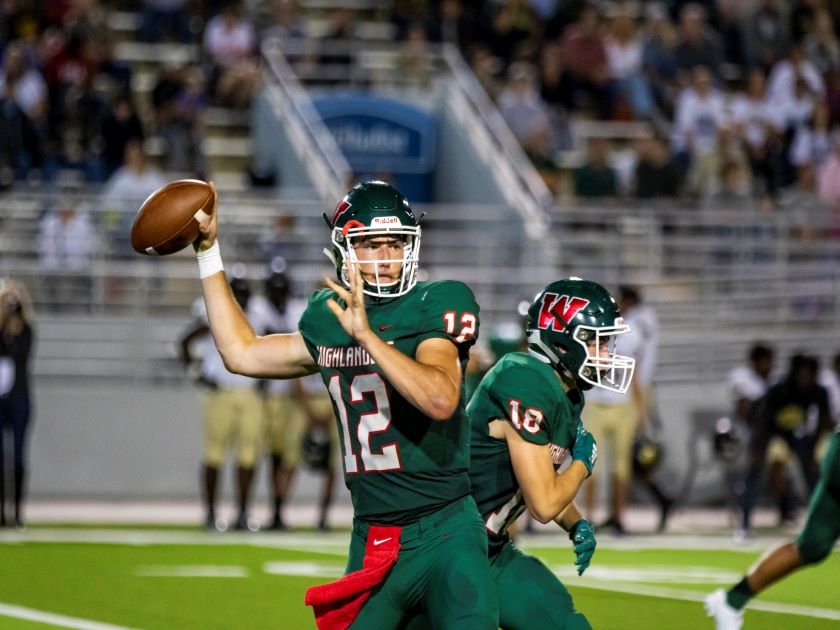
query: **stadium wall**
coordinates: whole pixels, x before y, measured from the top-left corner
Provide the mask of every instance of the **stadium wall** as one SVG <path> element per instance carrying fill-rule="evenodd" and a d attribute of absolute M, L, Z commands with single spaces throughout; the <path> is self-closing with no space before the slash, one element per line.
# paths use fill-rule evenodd
<path fill-rule="evenodd" d="M 118 384 L 57 383 L 35 385 L 35 413 L 30 442 L 30 493 L 33 499 L 190 500 L 198 498 L 199 467 L 202 455 L 202 438 L 199 391 L 188 382 L 166 387 Z M 701 463 L 709 463 L 710 450 L 691 437 L 693 422 L 699 408 L 724 412 L 728 406 L 724 385 L 679 384 L 658 387 L 659 412 L 663 422 L 664 462 L 657 474 L 666 487 L 681 494 L 688 470 L 689 450 L 698 446 Z M 720 476 L 708 473 L 699 476 L 690 497 L 691 501 L 701 501 L 721 495 Z M 304 473 L 295 487 L 295 501 L 315 501 L 318 489 L 318 478 Z M 266 494 L 265 470 L 261 470 L 254 490 L 257 501 Z M 222 490 L 226 497 L 232 495 L 232 473 L 228 470 Z M 608 453 L 602 452 L 598 465 L 609 469 Z M 338 500 L 347 500 L 343 486 L 337 492 Z"/>

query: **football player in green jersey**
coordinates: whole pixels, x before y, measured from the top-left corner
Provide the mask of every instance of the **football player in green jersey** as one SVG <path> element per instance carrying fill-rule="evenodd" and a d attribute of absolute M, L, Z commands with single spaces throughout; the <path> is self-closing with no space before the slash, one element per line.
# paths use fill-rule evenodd
<path fill-rule="evenodd" d="M 714 619 L 716 630 L 740 630 L 743 623 L 743 609 L 748 601 L 777 581 L 803 567 L 820 563 L 828 557 L 840 535 L 840 433 L 834 432 L 828 451 L 822 462 L 821 476 L 810 500 L 807 519 L 801 532 L 795 540 L 787 542 L 769 551 L 760 559 L 743 579 L 727 591 L 719 589 L 710 594 L 705 600 L 706 613 Z"/>
<path fill-rule="evenodd" d="M 256 336 L 232 296 L 224 276 L 216 238 L 216 213 L 202 223 L 202 236 L 196 243 L 203 289 L 213 337 L 229 371 L 259 377 L 292 378 L 320 371 L 333 403 L 339 429 L 345 477 L 354 505 L 354 521 L 346 576 L 337 582 L 310 589 L 306 601 L 314 607 L 319 628 L 394 629 L 413 611 L 426 610 L 438 628 L 497 629 L 497 605 L 489 569 L 485 528 L 470 492 L 467 472 L 469 429 L 462 388 L 466 357 L 479 332 L 478 306 L 470 289 L 459 281 L 418 282 L 416 277 L 421 229 L 406 199 L 390 185 L 374 181 L 356 185 L 338 204 L 329 222 L 337 279 L 312 296 L 295 333 Z"/>
<path fill-rule="evenodd" d="M 523 554 L 511 541 L 506 528 L 526 509 L 542 524 L 554 520 L 568 532 L 574 545 L 579 575 L 587 568 L 596 545 L 593 524 L 583 517 L 573 501 L 582 483 L 591 473 L 598 453 L 594 439 L 583 427 L 580 416 L 584 403 L 583 390 L 596 386 L 619 392 L 628 391 L 636 361 L 614 353 L 615 337 L 629 331 L 612 296 L 598 283 L 572 278 L 551 283 L 543 289 L 529 308 L 526 329 L 529 353 L 516 352 L 505 355 L 483 378 L 467 408 L 471 421 L 471 444 L 470 479 L 473 493 L 488 531 L 491 571 L 496 583 L 501 627 L 510 630 L 562 628 L 569 630 L 591 628 L 584 616 L 575 611 L 571 596 L 556 576 L 536 558 Z M 561 472 L 557 472 L 571 452 L 571 464 Z"/>

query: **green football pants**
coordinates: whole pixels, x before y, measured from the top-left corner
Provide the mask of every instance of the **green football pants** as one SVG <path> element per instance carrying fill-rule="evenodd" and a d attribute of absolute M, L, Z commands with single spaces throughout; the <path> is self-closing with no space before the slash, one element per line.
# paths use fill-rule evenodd
<path fill-rule="evenodd" d="M 810 500 L 808 515 L 805 525 L 796 542 L 803 561 L 807 564 L 816 564 L 828 556 L 840 535 L 840 433 L 835 433 L 832 437 L 830 446 L 822 464 L 821 477 Z"/>
<path fill-rule="evenodd" d="M 571 595 L 559 579 L 537 558 L 524 554 L 509 540 L 491 560 L 491 574 L 495 581 L 499 607 L 500 627 L 506 630 L 591 630 L 591 626 L 583 615 L 575 610 Z"/>
<path fill-rule="evenodd" d="M 382 583 L 362 608 L 356 620 L 351 626 L 351 630 L 389 630 L 403 627 L 409 618 L 420 612 L 424 612 L 435 630 L 496 630 L 498 626 L 498 609 L 487 557 L 487 538 L 483 522 L 472 497 L 468 496 L 401 529 L 401 548 L 396 562 Z M 369 525 L 354 519 L 347 569 L 347 573 L 362 569 Z"/>

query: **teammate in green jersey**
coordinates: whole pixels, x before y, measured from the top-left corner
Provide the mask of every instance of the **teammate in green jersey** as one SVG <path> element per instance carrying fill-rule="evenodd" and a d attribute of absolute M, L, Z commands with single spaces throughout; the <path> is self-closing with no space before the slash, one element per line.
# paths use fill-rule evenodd
<path fill-rule="evenodd" d="M 840 536 L 840 433 L 834 433 L 827 453 L 823 459 L 821 475 L 810 501 L 808 515 L 803 529 L 796 540 L 785 543 L 766 553 L 740 582 L 727 591 L 719 589 L 708 596 L 705 601 L 706 612 L 714 619 L 717 630 L 739 630 L 743 623 L 743 609 L 749 600 L 777 581 L 805 566 L 817 564 L 827 558 Z"/>
<path fill-rule="evenodd" d="M 583 481 L 591 474 L 598 453 L 594 439 L 583 427 L 580 416 L 584 403 L 583 390 L 596 386 L 619 392 L 627 392 L 632 376 L 635 360 L 614 353 L 615 337 L 629 331 L 612 296 L 598 283 L 573 278 L 550 283 L 529 307 L 526 329 L 529 353 L 507 353 L 485 376 L 467 406 L 472 425 L 470 475 L 473 495 L 482 514 L 489 537 L 491 571 L 496 583 L 501 628 L 512 630 L 566 629 L 573 630 L 591 628 L 584 616 L 575 611 L 570 594 L 556 576 L 536 558 L 523 554 L 511 541 L 506 528 L 526 509 L 541 523 L 554 520 L 569 533 L 575 549 L 579 575 L 587 568 L 596 545 L 592 523 L 582 517 L 573 500 Z M 570 452 L 572 461 L 562 472 L 557 472 Z"/>
<path fill-rule="evenodd" d="M 354 506 L 354 521 L 346 576 L 337 582 L 311 589 L 307 595 L 320 628 L 395 629 L 413 611 L 426 610 L 438 628 L 497 629 L 498 611 L 487 559 L 487 542 L 481 517 L 469 492 L 468 463 L 469 428 L 461 385 L 468 353 L 479 332 L 478 306 L 468 286 L 458 282 L 416 282 L 421 229 L 407 201 L 396 189 L 380 181 L 356 185 L 337 206 L 329 222 L 338 282 L 327 280 L 328 288 L 314 293 L 295 333 L 256 336 L 233 298 L 223 273 L 216 237 L 216 212 L 202 224 L 202 237 L 196 243 L 205 301 L 214 339 L 229 371 L 258 377 L 295 378 L 319 371 L 331 396 L 339 428 L 345 478 Z"/>

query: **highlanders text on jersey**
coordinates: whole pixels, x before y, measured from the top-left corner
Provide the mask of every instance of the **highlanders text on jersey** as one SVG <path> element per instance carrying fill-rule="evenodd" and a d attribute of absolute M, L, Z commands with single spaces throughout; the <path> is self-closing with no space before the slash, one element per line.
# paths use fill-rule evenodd
<path fill-rule="evenodd" d="M 338 299 L 332 291 L 325 289 L 314 293 L 299 323 L 299 329 L 330 393 L 338 422 L 346 484 L 350 491 L 356 517 L 375 524 L 407 524 L 469 494 L 469 483 L 467 474 L 469 430 L 463 398 L 451 420 L 434 422 L 405 400 L 391 385 L 367 352 L 348 336 L 327 306 L 327 299 Z M 458 347 L 463 377 L 469 351 L 478 335 L 478 306 L 470 289 L 459 281 L 419 282 L 411 292 L 398 298 L 367 301 L 366 309 L 371 330 L 407 356 L 415 358 L 418 345 L 428 338 L 448 338 Z"/>
<path fill-rule="evenodd" d="M 524 440 L 539 445 L 549 444 L 555 468 L 559 468 L 567 457 L 573 445 L 584 401 L 582 393 L 576 389 L 566 394 L 554 368 L 527 354 L 516 352 L 505 355 L 486 375 L 474 393 L 467 408 L 471 423 L 470 468 L 469 474 L 473 495 L 487 527 L 491 548 L 507 540 L 506 529 L 526 508 L 512 465 L 506 441 L 492 437 L 489 432 L 489 423 L 496 419 L 507 420 Z"/>

